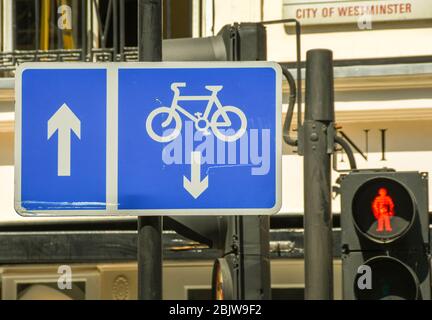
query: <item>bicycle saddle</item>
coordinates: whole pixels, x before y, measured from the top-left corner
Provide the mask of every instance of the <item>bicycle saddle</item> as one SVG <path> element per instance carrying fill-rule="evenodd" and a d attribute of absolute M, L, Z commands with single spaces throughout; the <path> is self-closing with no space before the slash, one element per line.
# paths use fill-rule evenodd
<path fill-rule="evenodd" d="M 186 87 L 186 83 L 184 82 L 175 82 L 171 84 L 171 89 L 174 90 L 175 90 L 181 87 Z"/>
<path fill-rule="evenodd" d="M 223 86 L 219 85 L 209 85 L 205 86 L 206 89 L 213 92 L 217 92 L 223 89 Z"/>

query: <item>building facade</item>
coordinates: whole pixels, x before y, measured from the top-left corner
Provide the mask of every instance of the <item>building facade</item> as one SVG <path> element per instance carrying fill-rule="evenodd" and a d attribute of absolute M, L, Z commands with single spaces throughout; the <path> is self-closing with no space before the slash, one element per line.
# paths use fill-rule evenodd
<path fill-rule="evenodd" d="M 309 49 L 325 48 L 333 51 L 334 58 L 336 122 L 339 128 L 356 149 L 355 155 L 359 168 L 386 168 L 432 172 L 432 143 L 428 136 L 432 131 L 432 41 L 432 7 L 429 0 L 388 0 L 380 1 L 350 0 L 329 1 L 325 0 L 193 0 L 181 1 L 165 0 L 164 36 L 168 38 L 213 36 L 226 25 L 238 22 L 255 22 L 298 18 L 302 26 L 301 53 L 303 62 Z M 135 1 L 127 1 L 123 11 L 127 19 L 111 19 L 112 26 L 105 29 L 109 13 L 120 9 L 117 1 L 41 1 L 38 7 L 34 7 L 33 1 L 16 1 L 0 0 L 0 222 L 2 226 L 31 225 L 44 223 L 71 222 L 71 219 L 25 219 L 15 213 L 13 204 L 14 68 L 17 62 L 32 60 L 38 54 L 40 60 L 83 60 L 82 49 L 86 49 L 87 61 L 136 59 L 136 18 L 134 14 Z M 292 147 L 283 145 L 283 203 L 280 215 L 303 215 L 303 194 L 302 159 Z M 296 40 L 293 25 L 281 23 L 267 26 L 267 59 L 284 64 L 295 74 Z M 302 288 L 302 259 L 273 260 L 272 284 L 276 287 Z M 205 260 L 201 265 L 203 274 L 208 274 L 208 281 L 191 284 L 197 288 L 209 288 L 211 262 Z M 339 151 L 334 166 L 338 169 L 348 169 L 347 156 Z M 186 298 L 187 283 L 166 290 L 182 294 L 165 296 Z M 335 268 L 336 296 L 340 298 L 340 267 Z M 332 205 L 335 215 L 340 212 L 340 199 L 335 193 Z M 71 7 L 71 18 L 57 10 L 62 4 Z M 56 25 L 61 22 L 72 25 L 67 31 L 59 32 Z M 284 116 L 287 109 L 288 86 L 284 83 Z M 333 183 L 337 185 L 338 171 L 333 170 Z M 82 221 L 105 221 L 107 218 L 90 218 Z M 172 264 L 182 268 L 183 263 Z M 4 268 L 3 278 L 9 271 Z M 86 22 L 83 30 L 82 16 Z M 293 125 L 295 135 L 296 124 L 294 120 Z M 170 270 L 167 264 L 168 279 Z M 35 18 L 40 13 L 40 20 Z"/>

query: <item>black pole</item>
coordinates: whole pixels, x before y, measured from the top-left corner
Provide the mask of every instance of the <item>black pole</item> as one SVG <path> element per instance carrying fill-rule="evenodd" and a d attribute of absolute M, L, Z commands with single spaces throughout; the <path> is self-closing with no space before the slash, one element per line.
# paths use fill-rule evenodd
<path fill-rule="evenodd" d="M 270 216 L 235 216 L 238 220 L 239 250 L 240 255 L 239 264 L 239 277 L 238 288 L 239 293 L 237 297 L 238 300 L 271 300 L 271 281 L 270 258 Z"/>
<path fill-rule="evenodd" d="M 138 39 L 139 61 L 161 61 L 162 59 L 162 0 L 139 0 L 138 7 Z"/>
<path fill-rule="evenodd" d="M 87 44 L 88 28 L 87 24 L 88 14 L 87 5 L 88 5 L 86 0 L 82 0 L 81 3 L 81 21 L 82 19 L 81 26 L 81 47 L 82 55 L 81 60 L 86 62 L 87 58 L 87 54 L 88 42 Z"/>
<path fill-rule="evenodd" d="M 10 51 L 14 51 L 17 50 L 17 18 L 16 5 L 16 1 L 12 1 L 11 3 L 12 15 L 12 50 Z"/>
<path fill-rule="evenodd" d="M 307 52 L 306 71 L 306 101 L 305 118 L 303 126 L 304 160 L 304 219 L 305 241 L 305 298 L 311 300 L 326 300 L 333 299 L 333 252 L 331 206 L 331 155 L 333 151 L 334 137 L 334 101 L 332 51 L 320 49 L 318 50 L 311 50 Z"/>
<path fill-rule="evenodd" d="M 35 0 L 35 49 L 36 51 L 35 56 L 37 56 L 39 48 L 40 43 L 39 45 L 40 29 L 39 31 L 40 25 L 40 0 Z M 37 61 L 36 58 L 35 61 Z"/>
<path fill-rule="evenodd" d="M 119 11 L 120 13 L 120 49 L 119 47 L 120 53 L 120 61 L 125 61 L 124 51 L 125 47 L 125 3 L 124 1 L 120 1 L 119 3 L 120 7 Z"/>
<path fill-rule="evenodd" d="M 117 55 L 119 51 L 118 48 L 119 47 L 118 38 L 119 29 L 118 28 L 118 17 L 119 19 L 118 12 L 119 8 L 118 6 L 118 2 L 117 0 L 113 0 L 112 4 L 113 8 L 112 15 L 113 13 L 113 39 L 114 61 L 117 61 Z"/>
<path fill-rule="evenodd" d="M 142 300 L 153 300 L 162 299 L 162 217 L 151 216 L 153 217 L 138 217 L 138 297 Z M 161 61 L 162 57 L 162 0 L 139 0 L 138 5 L 138 39 L 139 61 Z"/>

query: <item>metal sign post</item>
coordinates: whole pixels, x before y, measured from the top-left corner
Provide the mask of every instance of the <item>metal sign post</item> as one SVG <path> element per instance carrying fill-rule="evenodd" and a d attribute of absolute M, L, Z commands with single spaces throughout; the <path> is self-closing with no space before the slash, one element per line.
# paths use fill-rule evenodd
<path fill-rule="evenodd" d="M 333 256 L 331 202 L 331 156 L 334 144 L 334 113 L 333 78 L 332 51 L 319 49 L 307 51 L 306 74 L 306 103 L 305 118 L 303 126 L 304 180 L 304 211 L 305 249 L 305 298 L 315 300 L 333 299 Z"/>
<path fill-rule="evenodd" d="M 138 252 L 137 256 L 138 262 L 138 298 L 141 300 L 155 300 L 162 299 L 162 217 L 158 216 L 150 216 L 148 217 L 138 217 Z M 140 0 L 138 3 L 138 47 L 139 61 L 162 61 L 162 0 Z"/>

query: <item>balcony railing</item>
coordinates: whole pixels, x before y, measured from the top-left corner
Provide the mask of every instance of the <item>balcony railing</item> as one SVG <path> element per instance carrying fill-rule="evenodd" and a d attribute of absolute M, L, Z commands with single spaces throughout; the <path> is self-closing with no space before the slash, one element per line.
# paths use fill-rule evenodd
<path fill-rule="evenodd" d="M 94 61 L 98 62 L 117 61 L 138 61 L 138 51 L 137 47 L 125 47 L 123 54 L 115 54 L 115 50 L 112 48 L 92 48 L 90 52 L 86 52 L 83 58 L 83 49 L 58 49 L 42 51 L 43 50 L 16 50 L 12 52 L 0 52 L 0 71 L 14 71 L 17 65 L 26 62 L 60 62 L 83 61 Z"/>
<path fill-rule="evenodd" d="M 137 0 L 23 0 L 19 1 L 11 1 L 8 6 L 0 6 L 0 17 L 5 16 L 6 12 L 11 18 L 12 29 L 3 28 L 3 51 L 0 46 L 0 76 L 11 76 L 17 65 L 26 62 L 100 61 L 136 61 L 138 57 L 136 39 L 131 40 L 131 34 L 136 36 L 136 15 L 130 14 L 134 12 L 133 7 L 137 5 Z M 128 6 L 128 20 L 126 23 L 126 6 Z M 25 7 L 26 14 L 22 14 L 23 9 L 20 5 Z M 23 38 L 31 40 L 23 44 Z M 129 42 L 133 46 L 127 46 L 127 38 Z M 65 28 L 62 28 L 61 22 L 65 24 Z M 21 37 L 24 33 L 25 37 Z"/>

